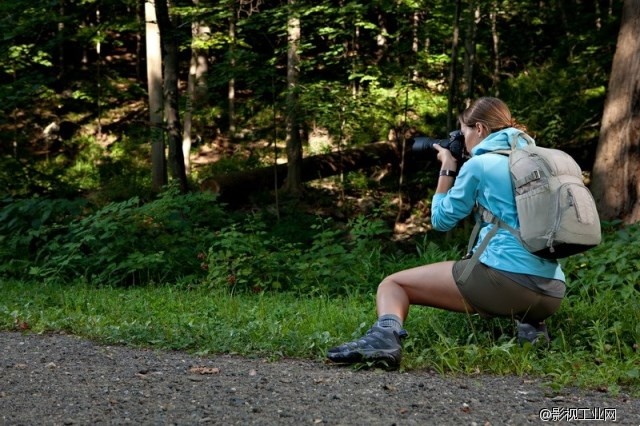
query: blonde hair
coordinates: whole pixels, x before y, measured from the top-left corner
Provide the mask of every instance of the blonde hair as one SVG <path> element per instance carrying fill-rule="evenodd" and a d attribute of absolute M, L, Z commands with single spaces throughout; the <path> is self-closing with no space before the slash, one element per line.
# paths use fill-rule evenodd
<path fill-rule="evenodd" d="M 513 118 L 507 105 L 500 99 L 492 97 L 481 97 L 476 100 L 466 109 L 459 115 L 459 121 L 467 126 L 472 127 L 479 123 L 487 127 L 492 132 L 506 128 L 513 127 L 526 131 L 526 127 L 518 122 Z"/>

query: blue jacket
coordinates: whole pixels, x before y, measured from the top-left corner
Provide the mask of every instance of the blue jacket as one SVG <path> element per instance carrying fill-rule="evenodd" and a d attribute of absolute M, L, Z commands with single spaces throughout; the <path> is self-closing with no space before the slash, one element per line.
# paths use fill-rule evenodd
<path fill-rule="evenodd" d="M 454 185 L 446 194 L 436 193 L 432 200 L 432 214 L 431 219 L 433 228 L 442 231 L 450 230 L 461 220 L 469 215 L 477 202 L 514 228 L 519 229 L 518 219 L 508 165 L 508 156 L 488 153 L 497 150 L 510 149 L 509 141 L 513 133 L 520 130 L 513 128 L 509 128 L 490 134 L 471 150 L 471 158 L 462 165 Z M 558 262 L 540 258 L 529 253 L 513 235 L 504 229 L 499 229 L 479 258 L 481 263 L 496 269 L 511 272 L 528 274 L 565 281 L 565 276 Z M 485 224 L 480 231 L 477 246 L 493 225 Z M 517 143 L 526 145 L 525 141 L 520 138 Z"/>

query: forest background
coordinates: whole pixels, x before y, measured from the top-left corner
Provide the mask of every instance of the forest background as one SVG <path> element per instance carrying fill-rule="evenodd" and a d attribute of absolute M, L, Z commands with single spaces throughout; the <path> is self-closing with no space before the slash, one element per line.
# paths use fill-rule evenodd
<path fill-rule="evenodd" d="M 503 98 L 540 145 L 564 149 L 578 160 L 597 200 L 606 241 L 593 251 L 564 260 L 570 291 L 557 322 L 562 325 L 548 360 L 514 346 L 506 322 L 480 322 L 477 318 L 454 320 L 445 313 L 418 312 L 412 321 L 431 325 L 407 342 L 408 366 L 434 366 L 443 371 L 541 372 L 565 383 L 573 381 L 614 389 L 634 383 L 640 375 L 639 276 L 637 240 L 640 124 L 639 5 L 633 0 L 507 1 L 492 0 L 416 1 L 204 1 L 69 0 L 34 2 L 7 0 L 0 3 L 0 100 L 0 198 L 0 271 L 5 298 L 0 304 L 3 328 L 64 329 L 96 337 L 193 350 L 251 352 L 255 321 L 243 324 L 236 311 L 235 336 L 243 329 L 248 340 L 220 342 L 196 333 L 187 338 L 175 316 L 156 331 L 142 317 L 131 321 L 148 327 L 99 324 L 86 311 L 81 322 L 71 312 L 98 308 L 76 298 L 94 289 L 165 286 L 228 303 L 232 297 L 246 297 L 253 310 L 274 293 L 279 307 L 297 306 L 293 319 L 320 308 L 301 308 L 289 298 L 332 298 L 320 307 L 334 323 L 311 321 L 297 344 L 285 338 L 283 328 L 264 334 L 260 350 L 288 355 L 321 356 L 326 348 L 360 331 L 371 314 L 371 295 L 382 276 L 398 269 L 461 256 L 469 226 L 441 235 L 429 230 L 429 205 L 438 169 L 432 152 L 412 152 L 411 143 L 416 134 L 442 138 L 457 127 L 456 115 L 476 97 L 488 95 Z M 446 322 L 457 331 L 441 331 Z M 62 310 L 52 320 L 49 309 Z"/>

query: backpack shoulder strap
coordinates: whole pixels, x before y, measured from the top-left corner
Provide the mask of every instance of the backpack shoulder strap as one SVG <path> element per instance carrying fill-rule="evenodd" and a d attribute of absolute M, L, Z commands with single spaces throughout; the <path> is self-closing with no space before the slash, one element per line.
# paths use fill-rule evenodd
<path fill-rule="evenodd" d="M 509 225 L 480 204 L 478 204 L 478 211 L 475 216 L 476 218 L 476 223 L 472 232 L 468 245 L 467 255 L 465 258 L 470 259 L 459 278 L 463 283 L 467 280 L 478 261 L 480 256 L 485 249 L 491 239 L 497 233 L 499 228 L 507 229 L 518 241 L 522 242 L 519 231 Z M 509 143 L 512 149 L 491 151 L 492 153 L 505 155 L 509 156 L 514 150 L 518 149 L 518 138 L 521 137 L 525 140 L 528 146 L 536 146 L 535 141 L 526 133 L 522 131 L 512 133 Z M 472 250 L 477 240 L 482 223 L 488 223 L 494 225 L 488 233 L 487 233 L 478 247 L 472 255 Z M 534 180 L 536 176 L 528 176 L 527 179 Z"/>
<path fill-rule="evenodd" d="M 532 146 L 536 146 L 535 141 L 528 134 L 523 131 L 519 131 L 521 132 L 517 132 L 513 133 L 509 142 L 512 150 L 516 149 L 518 144 L 517 143 L 519 137 L 521 137 L 526 141 L 527 145 Z"/>
<path fill-rule="evenodd" d="M 460 281 L 464 283 L 468 279 L 477 263 L 479 262 L 479 257 L 486 248 L 489 242 L 497 232 L 499 228 L 506 229 L 520 241 L 520 236 L 518 231 L 509 225 L 480 204 L 478 204 L 478 210 L 475 215 L 476 222 L 469 240 L 467 254 L 466 258 L 470 260 L 465 267 L 459 278 Z M 485 236 L 475 252 L 471 255 L 474 244 L 475 245 L 482 223 L 494 224 L 492 228 Z"/>

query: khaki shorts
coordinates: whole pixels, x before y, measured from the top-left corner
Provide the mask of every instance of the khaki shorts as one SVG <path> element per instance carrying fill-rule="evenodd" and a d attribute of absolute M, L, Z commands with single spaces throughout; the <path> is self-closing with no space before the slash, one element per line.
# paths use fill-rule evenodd
<path fill-rule="evenodd" d="M 453 267 L 453 276 L 466 302 L 474 308 L 482 317 L 489 318 L 498 316 L 505 317 L 510 317 L 527 322 L 534 322 L 543 321 L 557 311 L 563 299 L 542 294 L 519 284 L 498 271 L 478 262 L 466 283 L 462 283 L 459 278 L 468 260 L 456 261 Z"/>

